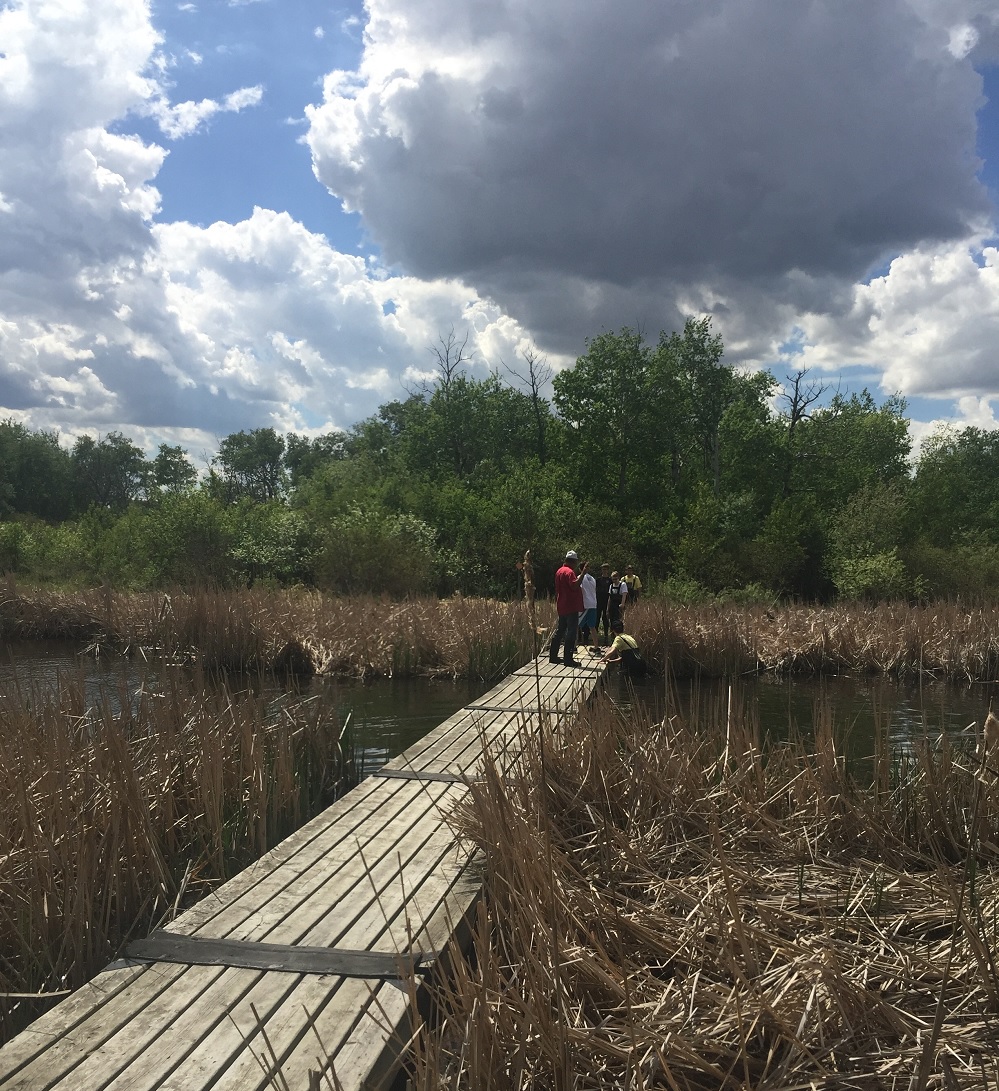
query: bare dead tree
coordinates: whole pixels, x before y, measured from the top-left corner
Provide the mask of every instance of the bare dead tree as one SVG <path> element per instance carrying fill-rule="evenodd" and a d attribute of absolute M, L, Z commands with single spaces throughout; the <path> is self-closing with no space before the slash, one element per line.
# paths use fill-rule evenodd
<path fill-rule="evenodd" d="M 470 333 L 466 330 L 464 337 L 459 340 L 452 326 L 446 336 L 439 334 L 436 344 L 430 346 L 429 350 L 435 359 L 437 375 L 435 382 L 438 388 L 447 396 L 456 377 L 473 358 L 475 352 L 469 348 Z"/>
<path fill-rule="evenodd" d="M 535 347 L 531 346 L 523 351 L 522 355 L 526 366 L 526 374 L 504 363 L 504 369 L 518 381 L 520 390 L 530 398 L 536 431 L 536 451 L 541 465 L 545 465 L 547 458 L 547 430 L 548 420 L 547 401 L 542 391 L 549 386 L 554 375 L 554 370 L 548 362 L 547 357 L 540 354 Z"/>
<path fill-rule="evenodd" d="M 791 375 L 785 376 L 790 385 L 778 397 L 787 403 L 787 457 L 785 463 L 782 493 L 785 498 L 790 495 L 796 453 L 796 434 L 801 422 L 811 417 L 811 408 L 829 389 L 831 385 L 816 379 L 809 379 L 810 368 L 803 368 Z"/>
<path fill-rule="evenodd" d="M 446 336 L 439 333 L 436 344 L 430 346 L 430 351 L 436 362 L 435 392 L 440 394 L 442 411 L 455 468 L 460 474 L 470 470 L 468 446 L 461 418 L 461 393 L 467 390 L 466 384 L 459 384 L 459 379 L 474 356 L 474 350 L 469 348 L 470 333 L 466 330 L 463 338 L 459 339 L 452 326 Z"/>

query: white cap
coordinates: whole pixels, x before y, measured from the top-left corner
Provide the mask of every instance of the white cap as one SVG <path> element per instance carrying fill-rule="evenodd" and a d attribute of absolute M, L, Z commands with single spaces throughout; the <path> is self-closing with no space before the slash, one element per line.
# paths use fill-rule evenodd
<path fill-rule="evenodd" d="M 567 560 L 578 560 L 578 556 L 576 550 L 570 550 L 566 553 L 565 558 Z"/>

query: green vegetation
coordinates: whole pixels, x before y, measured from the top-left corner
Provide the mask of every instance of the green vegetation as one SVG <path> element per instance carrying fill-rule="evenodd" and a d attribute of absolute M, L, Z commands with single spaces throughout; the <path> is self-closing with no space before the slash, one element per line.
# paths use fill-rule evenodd
<path fill-rule="evenodd" d="M 633 562 L 650 591 L 681 589 L 685 599 L 724 592 L 765 599 L 987 598 L 999 591 L 999 434 L 974 428 L 937 433 L 913 462 L 904 400 L 893 396 L 878 405 L 868 392 L 835 394 L 803 372 L 792 376 L 782 394 L 769 373 L 742 374 L 725 364 L 722 343 L 706 319 L 689 319 L 681 332 L 660 335 L 655 345 L 630 328 L 594 336 L 573 367 L 556 374 L 533 352 L 502 374 L 473 378 L 464 345 L 452 332 L 435 346 L 435 381 L 345 431 L 310 437 L 263 428 L 228 435 L 201 479 L 181 448 L 163 445 L 152 459 L 119 432 L 62 447 L 55 435 L 0 421 L 0 570 L 32 584 L 83 588 L 102 582 L 133 591 L 181 587 L 301 586 L 345 593 L 514 595 L 519 587 L 514 562 L 530 546 L 542 593 L 568 543 L 597 561 Z"/>

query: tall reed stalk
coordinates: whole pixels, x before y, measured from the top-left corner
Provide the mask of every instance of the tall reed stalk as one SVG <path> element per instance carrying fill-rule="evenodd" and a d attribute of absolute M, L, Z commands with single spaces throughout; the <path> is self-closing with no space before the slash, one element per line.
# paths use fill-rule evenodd
<path fill-rule="evenodd" d="M 167 594 L 118 594 L 105 589 L 77 595 L 22 594 L 8 581 L 5 593 L 0 591 L 0 640 L 69 639 L 88 644 L 97 653 L 107 647 L 143 656 L 169 659 L 224 670 L 272 670 L 360 677 L 434 675 L 495 680 L 532 658 L 533 641 L 525 605 L 458 597 L 442 600 L 425 596 L 398 601 L 376 596 L 333 597 L 307 591 L 275 592 L 258 590 Z"/>
<path fill-rule="evenodd" d="M 53 638 L 86 641 L 97 651 L 106 645 L 223 669 L 271 669 L 355 676 L 432 675 L 497 679 L 531 659 L 533 642 L 526 604 L 480 599 L 415 597 L 401 601 L 370 595 L 337 598 L 310 591 L 245 591 L 165 594 L 120 594 L 105 588 L 82 594 L 21 593 L 10 580 L 0 592 L 0 640 Z M 648 659 L 677 676 L 727 677 L 760 670 L 810 674 L 849 671 L 972 681 L 999 680 L 999 605 L 971 608 L 951 603 L 764 607 L 727 605 L 677 606 L 646 598 L 628 612 L 628 627 L 638 638 Z M 541 600 L 534 605 L 542 626 L 552 620 L 552 604 Z"/>

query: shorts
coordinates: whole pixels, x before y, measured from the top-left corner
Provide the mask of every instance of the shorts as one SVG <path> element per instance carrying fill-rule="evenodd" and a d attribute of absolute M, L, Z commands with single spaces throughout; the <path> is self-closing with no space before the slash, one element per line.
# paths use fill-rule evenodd
<path fill-rule="evenodd" d="M 596 628 L 597 624 L 597 612 L 596 608 L 591 608 L 581 612 L 579 616 L 579 627 L 584 629 L 589 628 L 589 629 Z"/>

